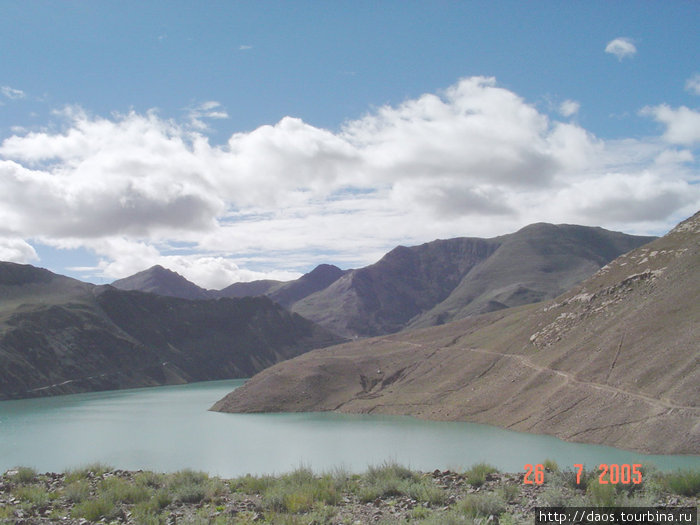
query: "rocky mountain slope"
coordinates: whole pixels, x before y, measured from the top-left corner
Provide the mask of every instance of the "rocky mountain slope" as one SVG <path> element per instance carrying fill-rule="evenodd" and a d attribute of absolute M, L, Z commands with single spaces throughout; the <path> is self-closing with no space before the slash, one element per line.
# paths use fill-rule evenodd
<path fill-rule="evenodd" d="M 292 310 L 348 338 L 394 333 L 404 329 L 438 325 L 455 319 L 556 297 L 619 255 L 648 242 L 654 238 L 632 236 L 603 229 L 570 225 L 535 224 L 524 228 L 515 233 L 490 239 L 466 238 L 439 240 L 413 247 L 397 247 L 373 265 L 348 272 L 328 287 L 291 304 Z"/>
<path fill-rule="evenodd" d="M 339 342 L 340 339 L 313 323 L 287 311 L 266 297 L 194 301 L 88 284 L 27 265 L 0 262 L 0 399 L 166 384 L 249 376 L 270 365 L 313 348 Z"/>
<path fill-rule="evenodd" d="M 132 291 L 139 291 L 158 294 L 164 296 L 196 300 L 213 298 L 215 294 L 210 291 L 202 288 L 191 282 L 179 274 L 160 265 L 156 265 L 148 269 L 125 278 L 114 281 L 112 286 L 121 290 Z"/>
<path fill-rule="evenodd" d="M 654 238 L 633 236 L 597 228 L 569 225 L 540 224 L 529 225 L 515 233 L 490 239 L 462 238 L 435 241 L 412 247 L 398 246 L 375 264 L 359 269 L 344 271 L 332 265 L 321 265 L 295 281 L 283 282 L 268 280 L 234 284 L 220 291 L 205 291 L 172 272 L 155 267 L 113 284 L 118 287 L 189 298 L 212 297 L 237 297 L 263 295 L 347 338 L 365 337 L 398 332 L 404 329 L 432 326 L 473 315 L 556 297 L 619 255 L 650 241 Z"/>
<path fill-rule="evenodd" d="M 550 434 L 569 440 L 603 444 L 653 453 L 700 454 L 700 212 L 663 237 L 615 259 L 590 278 L 554 300 L 485 314 L 440 326 L 351 343 L 314 351 L 267 369 L 217 403 L 212 409 L 232 412 L 337 410 L 341 412 L 403 414 L 439 420 L 462 420 L 493 424 L 519 431 Z"/>
<path fill-rule="evenodd" d="M 326 288 L 346 272 L 333 265 L 322 264 L 298 279 L 286 282 L 274 280 L 262 280 L 235 283 L 221 290 L 210 290 L 199 287 L 176 272 L 157 265 L 128 277 L 114 281 L 111 286 L 122 290 L 147 292 L 165 296 L 196 300 L 220 298 L 240 298 L 245 297 L 268 296 L 274 301 L 288 308 L 296 302 L 316 292 Z"/>

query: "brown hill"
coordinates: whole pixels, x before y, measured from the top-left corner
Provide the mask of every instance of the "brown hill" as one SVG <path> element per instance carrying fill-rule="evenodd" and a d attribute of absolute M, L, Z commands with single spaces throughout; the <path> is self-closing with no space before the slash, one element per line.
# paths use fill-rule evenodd
<path fill-rule="evenodd" d="M 473 315 L 553 298 L 567 290 L 619 255 L 655 239 L 651 237 L 633 236 L 598 228 L 570 225 L 534 224 L 510 234 L 490 239 L 462 238 L 435 241 L 412 247 L 398 246 L 373 265 L 348 272 L 329 286 L 290 305 L 290 309 L 347 338 L 373 336 L 398 332 L 404 329 L 432 326 Z"/>
<path fill-rule="evenodd" d="M 249 376 L 278 361 L 295 356 L 310 349 L 339 342 L 339 338 L 311 322 L 287 311 L 266 297 L 194 301 L 88 284 L 27 265 L 0 262 L 0 399 L 178 383 Z"/>
<path fill-rule="evenodd" d="M 156 265 L 148 269 L 125 278 L 114 281 L 112 286 L 121 290 L 132 291 L 141 291 L 171 297 L 176 297 L 195 300 L 213 298 L 214 292 L 202 288 L 191 282 L 179 274 L 171 270 L 165 268 L 159 265 Z"/>
<path fill-rule="evenodd" d="M 554 300 L 490 313 L 441 326 L 351 343 L 309 353 L 267 369 L 217 403 L 212 409 L 231 412 L 332 410 L 361 413 L 405 414 L 436 420 L 462 420 L 493 424 L 520 431 L 551 434 L 566 439 L 657 453 L 700 454 L 700 212 L 663 237 L 618 258 L 578 286 Z"/>
<path fill-rule="evenodd" d="M 202 289 L 176 273 L 157 266 L 113 283 L 115 287 L 190 299 L 258 296 L 262 295 L 346 338 L 366 337 L 398 332 L 404 329 L 432 326 L 478 314 L 553 298 L 567 290 L 619 255 L 651 241 L 653 237 L 634 236 L 592 227 L 538 223 L 526 227 L 514 233 L 490 239 L 460 238 L 434 241 L 411 247 L 400 246 L 392 250 L 376 263 L 363 268 L 344 271 L 332 265 L 323 264 L 296 280 L 285 282 L 265 280 L 234 284 L 219 291 Z"/>

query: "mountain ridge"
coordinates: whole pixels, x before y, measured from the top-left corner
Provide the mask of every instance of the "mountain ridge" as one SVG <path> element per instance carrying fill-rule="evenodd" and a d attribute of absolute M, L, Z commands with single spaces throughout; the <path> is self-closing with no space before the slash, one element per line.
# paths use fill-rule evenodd
<path fill-rule="evenodd" d="M 440 324 L 460 318 L 555 297 L 594 272 L 618 255 L 651 241 L 656 237 L 633 236 L 596 227 L 562 224 L 534 223 L 512 233 L 488 239 L 469 237 L 436 240 L 412 247 L 396 246 L 375 263 L 358 269 L 345 270 L 323 263 L 296 280 L 285 282 L 267 280 L 237 283 L 218 291 L 199 289 L 198 293 L 213 297 L 266 295 L 290 310 L 310 319 L 345 338 L 367 337 Z M 142 284 L 140 289 L 168 294 L 175 287 L 164 284 L 159 287 Z M 151 269 L 126 279 L 138 283 L 146 279 L 134 279 L 143 273 L 154 273 Z M 180 280 L 181 296 L 186 297 L 189 289 Z"/>
<path fill-rule="evenodd" d="M 218 402 L 211 409 L 232 412 L 337 410 L 352 413 L 400 414 L 438 420 L 460 420 L 492 424 L 515 430 L 549 434 L 568 440 L 600 444 L 658 454 L 700 454 L 700 308 L 700 211 L 660 238 L 616 258 L 581 283 L 552 300 L 504 309 L 443 324 L 316 350 L 267 369 Z"/>
<path fill-rule="evenodd" d="M 265 367 L 318 346 L 339 342 L 341 339 L 302 317 L 289 312 L 266 297 L 190 300 L 137 291 L 123 291 L 108 285 L 97 286 L 28 265 L 0 262 L 0 399 L 17 398 L 122 388 L 127 388 L 249 376 Z"/>

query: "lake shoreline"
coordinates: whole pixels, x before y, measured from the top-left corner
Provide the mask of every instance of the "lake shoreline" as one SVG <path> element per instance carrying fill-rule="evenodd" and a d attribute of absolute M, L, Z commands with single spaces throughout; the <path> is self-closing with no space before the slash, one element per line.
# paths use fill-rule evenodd
<path fill-rule="evenodd" d="M 393 462 L 371 467 L 364 474 L 352 474 L 340 468 L 318 475 L 303 467 L 279 476 L 245 476 L 226 480 L 191 470 L 165 474 L 143 471 L 114 470 L 110 467 L 98 464 L 62 473 L 38 473 L 27 467 L 11 469 L 0 476 L 0 523 L 24 524 L 57 523 L 76 525 L 99 522 L 126 524 L 323 523 L 419 523 L 424 524 L 451 523 L 464 517 L 490 519 L 507 524 L 532 523 L 536 506 L 635 506 L 696 507 L 700 490 L 700 470 L 667 474 L 645 466 L 641 484 L 599 485 L 597 472 L 584 470 L 577 485 L 575 471 L 559 468 L 555 462 L 545 460 L 541 479 L 527 478 L 534 483 L 526 484 L 525 473 L 501 473 L 483 462 L 461 472 L 436 470 L 432 472 L 413 471 Z"/>
<path fill-rule="evenodd" d="M 25 465 L 41 471 L 59 472 L 100 461 L 125 470 L 141 469 L 167 473 L 190 468 L 229 478 L 251 473 L 258 475 L 285 473 L 303 464 L 319 472 L 341 465 L 354 473 L 364 472 L 370 466 L 391 459 L 418 471 L 460 470 L 483 460 L 506 472 L 523 471 L 523 465 L 551 458 L 563 468 L 572 468 L 575 463 L 597 468 L 600 463 L 613 464 L 651 463 L 663 471 L 688 467 L 700 469 L 700 456 L 649 456 L 612 448 L 561 441 L 551 436 L 515 432 L 492 426 L 469 423 L 427 421 L 408 416 L 363 415 L 334 413 L 228 414 L 207 411 L 212 403 L 241 383 L 234 380 L 4 402 L 0 403 L 0 473 L 17 465 Z"/>

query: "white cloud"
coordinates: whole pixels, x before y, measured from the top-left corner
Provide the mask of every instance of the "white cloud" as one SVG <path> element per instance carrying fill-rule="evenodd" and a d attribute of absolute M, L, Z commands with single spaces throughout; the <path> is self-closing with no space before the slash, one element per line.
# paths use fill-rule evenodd
<path fill-rule="evenodd" d="M 0 86 L 0 94 L 7 98 L 11 100 L 15 100 L 25 98 L 26 94 L 21 90 L 17 89 L 7 86 Z"/>
<path fill-rule="evenodd" d="M 245 51 L 253 49 L 253 46 L 251 45 L 240 45 L 238 49 L 241 51 Z"/>
<path fill-rule="evenodd" d="M 700 95 L 700 73 L 695 73 L 692 77 L 687 80 L 685 85 L 685 89 L 690 92 L 696 95 Z"/>
<path fill-rule="evenodd" d="M 205 131 L 209 129 L 208 125 L 205 121 L 205 119 L 216 119 L 214 120 L 228 119 L 229 117 L 228 113 L 222 108 L 220 103 L 215 101 L 208 101 L 197 105 L 187 108 L 190 126 L 199 131 Z"/>
<path fill-rule="evenodd" d="M 263 272 L 240 268 L 233 260 L 220 256 L 182 255 L 163 255 L 151 246 L 121 238 L 107 240 L 97 251 L 104 257 L 95 268 L 82 270 L 96 271 L 105 278 L 116 279 L 128 276 L 158 264 L 177 272 L 189 280 L 207 289 L 221 289 L 235 282 L 263 279 L 289 280 L 297 278 L 302 274 L 283 270 Z"/>
<path fill-rule="evenodd" d="M 580 103 L 576 101 L 570 100 L 566 100 L 560 104 L 559 108 L 559 112 L 562 116 L 566 117 L 570 117 L 578 113 L 580 109 Z"/>
<path fill-rule="evenodd" d="M 499 235 L 537 221 L 591 224 L 628 231 L 661 231 L 700 208 L 700 192 L 692 149 L 679 150 L 666 143 L 692 145 L 697 139 L 694 129 L 697 114 L 686 108 L 654 107 L 643 112 L 668 126 L 662 139 L 602 141 L 574 122 L 555 122 L 516 94 L 499 86 L 493 78 L 465 78 L 442 92 L 383 107 L 332 132 L 289 117 L 249 132 L 233 134 L 225 145 L 212 145 L 198 127 L 162 119 L 155 113 L 114 115 L 109 118 L 91 116 L 76 107 L 61 112 L 65 127 L 59 132 L 34 132 L 8 137 L 0 146 L 0 234 L 13 239 L 32 239 L 57 248 L 88 248 L 102 260 L 94 271 L 107 278 L 123 277 L 158 263 L 173 269 L 202 286 L 218 289 L 236 280 L 293 275 L 315 263 L 332 262 L 348 268 L 369 264 L 397 244 L 415 244 L 438 238 Z M 225 117 L 218 102 L 199 103 L 195 119 Z"/>
<path fill-rule="evenodd" d="M 630 38 L 620 37 L 609 42 L 605 48 L 605 52 L 615 55 L 620 61 L 625 58 L 631 57 L 635 55 L 637 51 L 636 47 Z"/>
<path fill-rule="evenodd" d="M 18 263 L 30 263 L 38 260 L 39 258 L 33 247 L 24 240 L 20 238 L 6 237 L 0 236 L 0 261 L 6 261 Z"/>
<path fill-rule="evenodd" d="M 641 114 L 653 117 L 657 121 L 666 125 L 666 131 L 663 136 L 665 140 L 671 143 L 678 144 L 691 145 L 700 141 L 700 112 L 691 109 L 684 106 L 674 109 L 665 104 L 653 107 L 647 107 L 642 109 Z"/>

